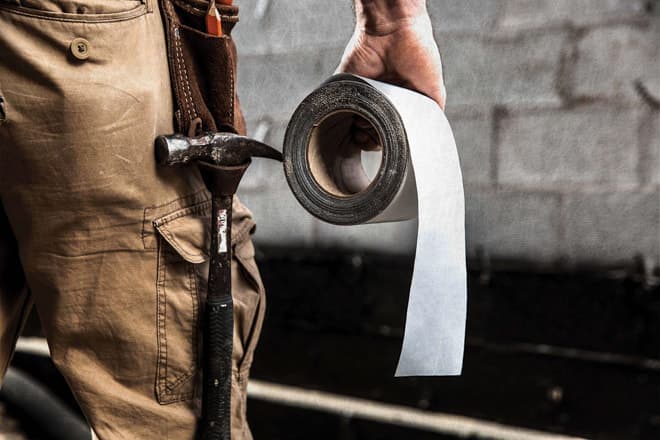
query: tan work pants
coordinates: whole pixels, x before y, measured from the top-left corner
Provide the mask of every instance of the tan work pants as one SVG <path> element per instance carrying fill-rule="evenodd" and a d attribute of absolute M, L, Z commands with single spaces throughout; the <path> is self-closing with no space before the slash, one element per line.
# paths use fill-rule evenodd
<path fill-rule="evenodd" d="M 0 0 L 0 93 L 5 111 L 0 114 L 0 377 L 4 374 L 25 317 L 35 303 L 55 363 L 69 384 L 99 439 L 193 439 L 199 410 L 201 351 L 200 305 L 205 295 L 210 198 L 195 168 L 173 170 L 156 167 L 153 142 L 157 135 L 172 133 L 172 100 L 161 16 L 155 0 L 20 0 L 19 5 Z M 254 259 L 250 233 L 254 226 L 250 213 L 236 200 L 232 237 L 235 247 L 232 276 L 235 311 L 232 405 L 232 430 L 234 439 L 252 438 L 245 420 L 245 395 L 248 373 L 264 313 L 264 291 Z"/>

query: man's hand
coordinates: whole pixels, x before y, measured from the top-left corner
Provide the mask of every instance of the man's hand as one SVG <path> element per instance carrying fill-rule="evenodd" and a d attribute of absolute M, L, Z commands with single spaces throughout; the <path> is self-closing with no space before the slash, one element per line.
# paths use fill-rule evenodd
<path fill-rule="evenodd" d="M 439 52 L 433 36 L 431 22 L 426 9 L 424 0 L 355 0 L 356 22 L 356 29 L 344 53 L 337 71 L 351 73 L 412 89 L 428 96 L 434 100 L 444 109 L 446 96 L 442 73 L 442 66 Z"/>

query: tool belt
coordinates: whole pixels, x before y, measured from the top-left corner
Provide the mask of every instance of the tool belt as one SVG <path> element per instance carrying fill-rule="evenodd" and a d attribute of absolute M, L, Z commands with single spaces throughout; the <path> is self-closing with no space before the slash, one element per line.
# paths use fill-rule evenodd
<path fill-rule="evenodd" d="M 174 123 L 176 132 L 195 137 L 203 132 L 230 132 L 245 134 L 245 123 L 241 112 L 236 90 L 236 49 L 230 33 L 238 20 L 238 7 L 216 3 L 217 12 L 222 26 L 222 35 L 210 35 L 205 30 L 205 18 L 209 9 L 209 2 L 204 0 L 159 0 L 164 20 L 169 66 L 174 99 Z"/>

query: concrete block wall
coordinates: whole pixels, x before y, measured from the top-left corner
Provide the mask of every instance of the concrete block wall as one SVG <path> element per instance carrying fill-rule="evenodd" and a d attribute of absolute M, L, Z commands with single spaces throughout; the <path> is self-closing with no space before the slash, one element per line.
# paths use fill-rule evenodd
<path fill-rule="evenodd" d="M 494 261 L 561 267 L 623 265 L 639 254 L 656 266 L 660 266 L 660 31 L 660 1 L 653 0 L 427 0 L 443 59 L 448 93 L 447 112 L 457 140 L 465 182 L 467 246 L 469 258 L 487 255 Z M 239 53 L 239 92 L 250 132 L 280 148 L 289 117 L 302 98 L 334 71 L 354 26 L 351 0 L 238 0 L 242 18 L 234 33 Z M 413 251 L 415 232 L 414 222 L 344 228 L 320 223 L 301 209 L 289 191 L 280 167 L 273 162 L 255 161 L 239 194 L 255 213 L 259 225 L 255 237 L 257 243 L 302 246 L 334 246 L 402 253 Z"/>

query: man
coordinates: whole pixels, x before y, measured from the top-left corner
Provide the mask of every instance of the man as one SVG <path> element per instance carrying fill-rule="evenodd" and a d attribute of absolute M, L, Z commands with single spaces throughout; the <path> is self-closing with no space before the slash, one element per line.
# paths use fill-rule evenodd
<path fill-rule="evenodd" d="M 199 414 L 200 328 L 199 306 L 205 293 L 206 249 L 204 226 L 209 209 L 209 197 L 196 169 L 161 169 L 155 165 L 153 146 L 156 135 L 173 133 L 173 106 L 165 36 L 156 0 L 0 0 L 0 279 L 0 377 L 5 372 L 25 317 L 35 303 L 55 363 L 66 379 L 99 439 L 192 439 Z M 444 105 L 445 97 L 440 60 L 424 0 L 355 0 L 356 28 L 338 69 L 416 89 Z M 249 235 L 254 225 L 249 212 L 236 199 L 232 237 L 235 246 L 232 277 L 235 312 L 232 401 L 232 438 L 252 438 L 244 418 L 247 378 L 264 313 L 264 294 Z"/>

